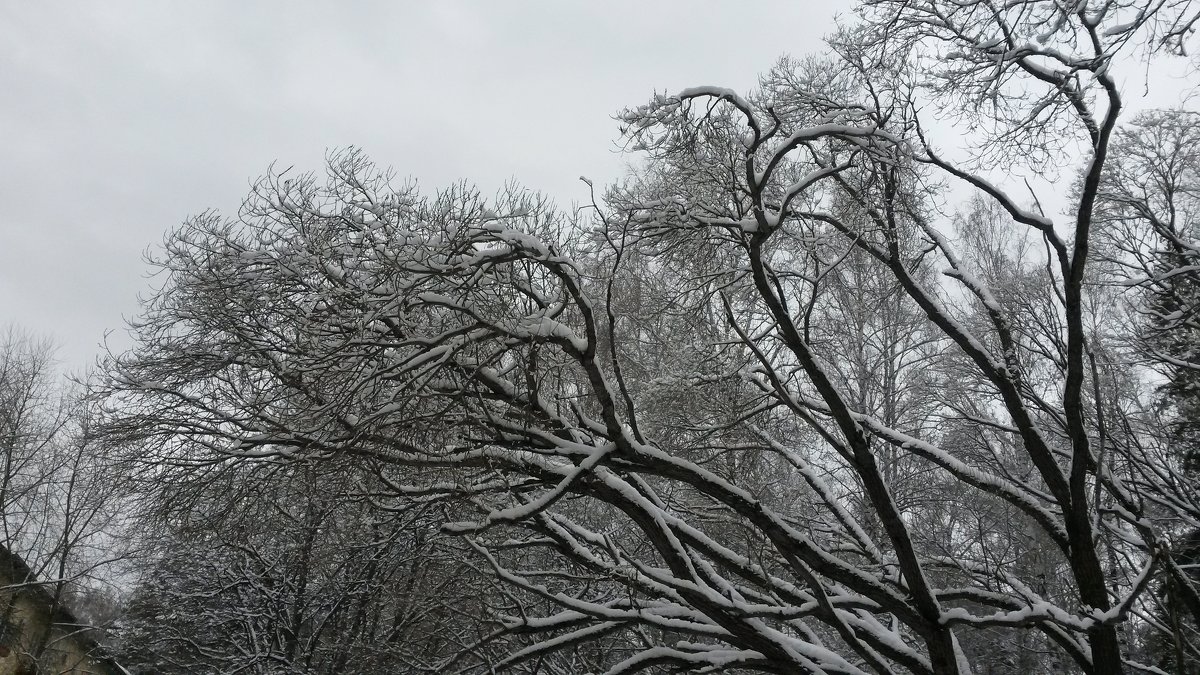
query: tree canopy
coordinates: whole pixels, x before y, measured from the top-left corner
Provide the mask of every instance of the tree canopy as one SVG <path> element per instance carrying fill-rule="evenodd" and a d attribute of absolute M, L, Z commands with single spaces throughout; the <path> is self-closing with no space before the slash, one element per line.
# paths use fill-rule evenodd
<path fill-rule="evenodd" d="M 325 176 L 267 174 L 233 219 L 205 212 L 173 232 L 153 260 L 164 279 L 134 323 L 137 347 L 108 360 L 98 429 L 137 469 L 148 517 L 170 534 L 129 635 L 178 612 L 144 661 L 168 667 L 251 672 L 508 672 L 1049 673 L 1196 672 L 1200 593 L 1195 570 L 1200 512 L 1192 466 L 1197 362 L 1193 113 L 1161 111 L 1127 117 L 1115 70 L 1129 60 L 1186 52 L 1199 9 L 1173 0 L 1103 2 L 863 0 L 856 21 L 830 38 L 827 56 L 781 60 L 749 94 L 706 85 L 656 97 L 619 115 L 625 140 L 642 161 L 632 174 L 571 211 L 514 185 L 490 200 L 463 184 L 427 196 L 352 150 L 331 155 Z M 1051 161 L 1074 187 L 1016 197 L 1014 176 L 1045 176 Z M 960 148 L 938 141 L 948 128 L 970 131 Z"/>

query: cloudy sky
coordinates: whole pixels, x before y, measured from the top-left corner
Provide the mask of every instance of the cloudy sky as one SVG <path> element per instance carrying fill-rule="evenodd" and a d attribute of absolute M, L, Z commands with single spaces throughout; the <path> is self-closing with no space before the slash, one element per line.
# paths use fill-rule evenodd
<path fill-rule="evenodd" d="M 114 350 L 128 346 L 123 327 L 152 283 L 142 256 L 187 216 L 211 208 L 233 214 L 253 179 L 271 164 L 318 170 L 328 150 L 353 145 L 431 190 L 465 177 L 491 192 L 512 177 L 565 203 L 585 197 L 581 173 L 600 184 L 620 177 L 624 160 L 616 151 L 615 113 L 658 92 L 709 83 L 748 89 L 779 55 L 820 51 L 820 37 L 834 26 L 830 2 L 566 1 L 438 2 L 64 2 L 0 0 L 0 324 L 14 324 L 58 341 L 62 367 L 77 371 L 92 362 L 107 330 Z"/>
<path fill-rule="evenodd" d="M 12 324 L 58 341 L 63 368 L 78 371 L 92 362 L 107 331 L 114 351 L 128 347 L 124 321 L 138 312 L 138 296 L 153 286 L 142 256 L 187 217 L 211 208 L 233 215 L 252 180 L 271 165 L 319 170 L 328 151 L 353 145 L 431 191 L 463 178 L 491 192 L 513 178 L 566 204 L 587 196 L 580 174 L 602 184 L 618 179 L 624 170 L 613 115 L 624 107 L 645 102 L 652 93 L 711 83 L 746 90 L 781 55 L 819 52 L 839 1 L 576 0 L 283 2 L 112 0 L 85 2 L 0 0 L 0 325 Z M 1169 67 L 1133 63 L 1125 70 L 1128 107 L 1179 104 L 1194 80 L 1195 61 Z"/>

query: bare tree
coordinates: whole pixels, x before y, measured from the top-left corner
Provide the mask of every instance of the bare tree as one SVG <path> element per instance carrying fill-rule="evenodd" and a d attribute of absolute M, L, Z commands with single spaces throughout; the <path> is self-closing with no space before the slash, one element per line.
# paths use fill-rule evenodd
<path fill-rule="evenodd" d="M 115 468 L 92 436 L 88 415 L 79 393 L 56 374 L 52 343 L 9 327 L 0 342 L 0 546 L 6 560 L 20 561 L 12 568 L 24 577 L 12 579 L 3 613 L 7 622 L 15 594 L 33 587 L 49 605 L 50 616 L 70 623 L 30 626 L 24 644 L 29 662 L 37 664 L 62 636 L 100 629 L 72 618 L 73 602 L 90 592 L 104 592 L 111 579 L 112 565 L 123 558 L 127 550 L 115 537 L 119 530 L 121 493 Z"/>
<path fill-rule="evenodd" d="M 378 508 L 364 492 L 369 476 L 325 464 L 247 464 L 232 468 L 223 480 L 211 482 L 207 491 L 192 490 L 190 504 L 142 497 L 159 510 L 144 516 L 155 527 L 116 631 L 120 660 L 131 672 L 162 673 L 232 672 L 259 673 L 369 673 L 405 671 L 443 660 L 487 632 L 481 621 L 463 620 L 461 614 L 485 616 L 478 604 L 488 596 L 479 586 L 488 578 L 473 571 L 453 549 L 441 545 L 426 502 L 399 509 Z M 159 478 L 171 482 L 169 474 L 160 471 Z"/>
<path fill-rule="evenodd" d="M 1200 415 L 1199 379 L 1200 355 L 1200 266 L 1197 188 L 1196 114 L 1181 110 L 1158 110 L 1139 114 L 1115 137 L 1115 158 L 1100 185 L 1099 217 L 1101 250 L 1118 286 L 1125 288 L 1133 326 L 1124 339 L 1137 364 L 1157 374 L 1147 378 L 1155 387 L 1142 398 L 1145 409 L 1138 431 L 1143 443 L 1161 446 L 1161 452 L 1182 466 L 1189 479 L 1197 476 L 1200 439 L 1196 431 Z M 1174 665 L 1177 672 L 1191 672 L 1200 661 L 1195 645 L 1196 626 L 1200 624 L 1200 601 L 1196 575 L 1188 571 L 1195 562 L 1198 531 L 1194 519 L 1184 519 L 1164 533 L 1164 567 L 1158 580 L 1158 592 L 1149 598 L 1157 607 L 1147 621 L 1161 666 Z M 1194 490 L 1186 482 L 1178 498 L 1195 513 Z"/>
<path fill-rule="evenodd" d="M 461 187 L 425 199 L 351 153 L 332 158 L 327 181 L 268 175 L 233 222 L 206 213 L 176 231 L 157 263 L 168 275 L 138 321 L 138 347 L 110 362 L 108 436 L 201 480 L 207 467 L 243 462 L 362 462 L 378 468 L 378 506 L 426 501 L 446 504 L 444 531 L 458 535 L 503 586 L 485 604 L 496 629 L 430 669 L 570 672 L 598 659 L 611 674 L 655 669 L 830 673 L 966 673 L 988 662 L 987 642 L 1015 645 L 1023 667 L 1104 675 L 1145 669 L 1122 643 L 1121 631 L 1140 618 L 1152 578 L 1172 562 L 1163 537 L 1181 521 L 1197 522 L 1189 479 L 1162 447 L 1142 442 L 1137 417 L 1105 389 L 1114 371 L 1095 332 L 1088 274 L 1102 185 L 1122 107 L 1111 62 L 1130 45 L 1182 45 L 1194 19 L 1186 3 L 1010 3 L 873 0 L 863 4 L 863 22 L 833 39 L 837 61 L 782 68 L 755 97 L 705 86 L 662 97 L 622 115 L 631 146 L 646 153 L 646 170 L 575 216 L 563 216 L 538 197 L 512 188 L 490 203 Z M 1008 166 L 1062 154 L 1082 147 L 1080 186 L 1063 223 L 1021 204 L 976 167 L 998 158 Z M 930 141 L 922 105 L 949 103 L 982 128 L 972 163 L 952 160 Z M 985 219 L 953 239 L 935 207 L 941 179 L 966 186 Z M 1011 266 L 997 232 L 1010 229 L 1044 249 Z M 500 644 L 507 655 L 469 659 Z"/>

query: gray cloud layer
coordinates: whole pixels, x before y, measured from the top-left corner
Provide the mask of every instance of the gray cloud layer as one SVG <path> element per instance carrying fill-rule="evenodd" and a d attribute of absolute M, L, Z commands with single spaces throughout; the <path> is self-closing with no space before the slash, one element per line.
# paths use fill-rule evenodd
<path fill-rule="evenodd" d="M 347 3 L 137 2 L 0 4 L 0 323 L 11 322 L 58 340 L 64 365 L 75 370 L 92 361 L 105 330 L 115 330 L 111 345 L 124 348 L 123 318 L 137 311 L 136 296 L 150 287 L 141 255 L 185 217 L 212 207 L 231 214 L 255 177 L 273 161 L 305 170 L 319 168 L 327 150 L 354 144 L 431 189 L 464 177 L 491 191 L 512 177 L 565 203 L 585 196 L 580 173 L 602 183 L 619 178 L 623 161 L 615 152 L 616 110 L 645 101 L 651 93 L 704 83 L 746 88 L 784 52 L 803 54 L 820 48 L 820 36 L 832 27 L 832 8 L 817 2 L 656 2 L 365 2 Z"/>

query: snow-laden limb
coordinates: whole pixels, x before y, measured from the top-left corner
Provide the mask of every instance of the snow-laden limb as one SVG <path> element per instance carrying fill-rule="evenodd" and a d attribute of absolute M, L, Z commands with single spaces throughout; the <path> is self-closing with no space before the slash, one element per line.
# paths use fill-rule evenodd
<path fill-rule="evenodd" d="M 671 647 L 663 646 L 650 648 L 619 663 L 606 671 L 604 675 L 622 675 L 641 671 L 658 666 L 669 666 L 695 672 L 718 672 L 726 668 L 751 667 L 770 664 L 761 654 L 751 651 L 724 649 L 715 649 L 708 645 L 697 645 L 689 643 L 678 643 Z M 838 671 L 815 670 L 811 667 L 807 667 L 802 672 L 811 673 L 842 672 Z"/>
<path fill-rule="evenodd" d="M 522 521 L 552 506 L 554 502 L 563 497 L 572 484 L 582 476 L 596 467 L 616 446 L 610 445 L 598 447 L 565 476 L 559 483 L 536 499 L 527 503 L 503 509 L 490 511 L 483 520 L 477 523 L 448 523 L 443 527 L 448 531 L 456 533 L 465 533 L 477 531 L 496 523 Z"/>
<path fill-rule="evenodd" d="M 265 182 L 235 224 L 197 218 L 173 237 L 161 262 L 167 280 L 137 325 L 139 347 L 111 367 L 109 431 L 181 485 L 232 466 L 352 466 L 362 470 L 352 495 L 388 519 L 419 509 L 429 517 L 422 535 L 467 546 L 463 584 L 477 584 L 479 617 L 464 617 L 456 654 L 440 653 L 423 667 L 472 672 L 537 665 L 553 672 L 622 672 L 661 666 L 706 671 L 965 674 L 991 659 L 1044 654 L 1062 668 L 1109 675 L 1130 655 L 1115 633 L 1146 619 L 1166 573 L 1188 576 L 1165 546 L 1181 523 L 1200 521 L 1190 482 L 1149 432 L 1154 421 L 1122 391 L 1121 364 L 1101 331 L 1081 332 L 1097 315 L 1083 275 L 1098 216 L 1142 222 L 1146 212 L 1098 191 L 1115 112 L 1082 94 L 1108 91 L 1107 58 L 1132 31 L 1117 15 L 1070 14 L 1046 3 L 1018 3 L 991 17 L 974 1 L 941 15 L 930 2 L 868 2 L 895 20 L 896 34 L 941 35 L 964 51 L 921 76 L 872 53 L 879 23 L 837 52 L 842 67 L 772 75 L 774 89 L 750 96 L 707 86 L 660 98 L 621 117 L 633 142 L 649 152 L 644 172 L 573 217 L 516 190 L 492 203 L 460 187 L 429 199 L 383 186 L 357 165 L 334 168 L 332 184 Z M 1095 142 L 1075 223 L 1055 224 L 984 177 L 941 158 L 922 137 L 914 96 L 927 75 L 943 91 L 975 95 L 987 76 L 1004 104 L 1020 105 L 997 123 L 1018 135 L 1047 118 L 1073 120 L 1074 132 Z M 964 180 L 993 218 L 953 240 L 933 201 L 938 176 Z M 1016 223 L 1046 239 L 1046 260 L 1014 260 L 996 235 Z M 1164 285 L 1188 276 L 1189 261 L 1147 276 Z M 1163 306 L 1154 311 L 1163 324 L 1182 325 L 1188 312 Z M 1031 100 L 1013 93 L 1018 80 L 1030 86 Z M 1013 35 L 997 34 L 997 23 L 1011 20 Z M 1079 82 L 1061 79 L 1075 65 Z"/>

